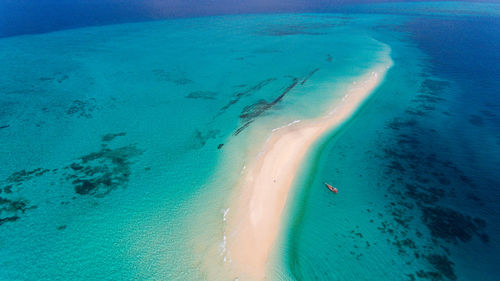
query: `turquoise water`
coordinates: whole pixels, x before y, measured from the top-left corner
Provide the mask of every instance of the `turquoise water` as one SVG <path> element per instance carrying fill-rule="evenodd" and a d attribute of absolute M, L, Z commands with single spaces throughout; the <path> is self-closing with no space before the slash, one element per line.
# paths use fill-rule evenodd
<path fill-rule="evenodd" d="M 316 148 L 296 187 L 300 190 L 294 199 L 286 242 L 282 247 L 287 253 L 285 266 L 297 280 L 498 280 L 498 262 L 499 245 L 497 239 L 499 232 L 498 217 L 499 181 L 496 168 L 500 162 L 498 113 L 498 68 L 495 64 L 499 40 L 498 17 L 409 17 L 393 16 L 394 21 L 402 20 L 397 28 L 380 25 L 376 27 L 378 39 L 391 46 L 394 63 L 383 84 L 374 94 L 351 122 L 334 132 Z M 339 196 L 332 196 L 322 185 L 326 180 L 339 188 Z"/>
<path fill-rule="evenodd" d="M 0 280 L 203 280 L 209 277 L 205 264 L 208 259 L 213 271 L 224 271 L 224 215 L 236 180 L 245 163 L 244 152 L 263 143 L 273 129 L 297 120 L 319 116 L 343 97 L 343 90 L 372 67 L 391 58 L 396 62 L 382 85 L 352 121 L 324 140 L 311 154 L 295 187 L 283 233 L 270 263 L 269 280 L 399 280 L 419 278 L 417 271 L 434 272 L 438 263 L 441 278 L 453 279 L 441 255 L 454 260 L 453 274 L 464 280 L 480 277 L 490 281 L 497 273 L 493 262 L 498 246 L 490 222 L 494 215 L 485 218 L 486 228 L 477 226 L 471 242 L 449 245 L 433 238 L 422 221 L 408 220 L 408 228 L 395 224 L 396 219 L 417 218 L 430 206 L 411 207 L 389 188 L 398 177 L 385 170 L 390 157 L 385 153 L 402 138 L 391 130 L 405 123 L 399 121 L 425 85 L 439 88 L 437 81 L 451 80 L 425 69 L 430 57 L 411 40 L 411 32 L 399 30 L 412 19 L 408 16 L 312 14 L 296 15 L 255 15 L 200 18 L 104 26 L 0 39 L 0 188 Z M 325 180 L 340 187 L 339 196 L 333 197 L 320 185 Z M 480 254 L 482 265 L 464 269 L 463 264 Z M 450 81 L 444 92 L 452 94 L 459 86 Z M 488 248 L 478 237 L 490 231 Z M 473 252 L 462 260 L 455 258 L 465 252 Z M 399 212 L 400 205 L 408 207 Z"/>

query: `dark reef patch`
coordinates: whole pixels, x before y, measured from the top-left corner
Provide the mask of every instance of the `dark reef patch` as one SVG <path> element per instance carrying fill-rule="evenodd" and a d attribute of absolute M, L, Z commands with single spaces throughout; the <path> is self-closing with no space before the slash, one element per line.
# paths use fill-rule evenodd
<path fill-rule="evenodd" d="M 442 239 L 448 242 L 452 242 L 456 243 L 458 241 L 466 242 L 470 241 L 475 234 L 480 235 L 480 232 L 486 225 L 485 221 L 478 218 L 472 218 L 449 208 L 437 206 L 435 207 L 423 207 L 422 219 L 429 229 L 433 237 Z"/>
<path fill-rule="evenodd" d="M 0 225 L 1 225 L 7 222 L 12 222 L 16 221 L 20 219 L 20 215 L 24 214 L 26 210 L 36 208 L 36 206 L 30 206 L 28 200 L 18 199 L 11 199 L 0 197 Z"/>
<path fill-rule="evenodd" d="M 246 97 L 249 96 L 258 91 L 267 85 L 276 80 L 276 78 L 268 78 L 254 85 L 243 91 L 239 91 L 235 93 L 232 99 L 224 106 L 220 109 L 218 115 L 222 113 L 230 107 L 238 102 L 242 97 Z M 239 88 L 244 87 L 246 87 L 243 85 L 238 85 Z"/>
<path fill-rule="evenodd" d="M 384 216 L 385 220 L 378 226 L 379 231 L 388 236 L 387 242 L 395 246 L 398 254 L 410 264 L 416 259 L 425 258 L 429 264 L 405 275 L 411 280 L 457 280 L 451 256 L 450 246 L 460 243 L 467 243 L 475 237 L 488 244 L 489 236 L 484 232 L 487 224 L 484 220 L 455 207 L 447 206 L 461 206 L 464 201 L 478 207 L 483 204 L 479 194 L 470 195 L 479 183 L 474 181 L 475 177 L 466 173 L 467 169 L 463 166 L 465 162 L 454 154 L 453 147 L 447 147 L 446 133 L 435 119 L 447 119 L 438 113 L 448 110 L 449 95 L 454 93 L 449 91 L 450 83 L 446 81 L 427 79 L 421 82 L 420 86 L 403 114 L 391 119 L 378 134 L 379 138 L 378 149 L 369 152 L 371 158 L 380 160 L 380 164 L 383 168 L 380 173 L 379 187 L 386 186 L 388 203 L 384 207 L 390 216 Z M 469 117 L 469 121 L 477 125 L 488 118 L 477 115 Z M 425 224 L 429 232 L 414 228 Z"/>
<path fill-rule="evenodd" d="M 81 117 L 88 118 L 92 118 L 92 113 L 96 108 L 96 99 L 92 98 L 85 101 L 79 100 L 74 100 L 71 105 L 66 111 L 67 115 Z"/>
<path fill-rule="evenodd" d="M 31 179 L 34 177 L 38 177 L 50 171 L 49 169 L 37 168 L 35 169 L 30 171 L 26 171 L 25 169 L 12 173 L 6 180 L 8 182 L 13 184 L 18 185 L 22 184 L 23 182 Z"/>
<path fill-rule="evenodd" d="M 302 80 L 300 84 L 303 85 L 307 82 L 307 80 L 313 76 L 316 72 L 320 70 L 320 68 L 317 68 L 315 69 L 306 75 L 304 79 Z"/>
<path fill-rule="evenodd" d="M 444 280 L 442 275 L 438 272 L 434 271 L 428 271 L 420 270 L 415 273 L 417 277 L 422 278 L 420 279 L 425 279 L 433 281 L 440 281 Z"/>
<path fill-rule="evenodd" d="M 56 81 L 59 83 L 61 83 L 69 78 L 70 77 L 66 74 L 64 74 L 62 73 L 58 72 L 54 74 L 54 77 L 48 77 L 46 76 L 38 78 L 39 81 L 44 82 L 49 82 Z"/>
<path fill-rule="evenodd" d="M 185 98 L 192 99 L 201 99 L 210 100 L 214 100 L 217 98 L 215 98 L 217 94 L 216 92 L 208 91 L 194 91 L 185 96 Z"/>
<path fill-rule="evenodd" d="M 37 169 L 27 171 L 25 169 L 14 172 L 3 181 L 4 187 L 0 189 L 0 194 L 3 194 L 3 197 L 0 197 L 0 225 L 7 222 L 13 222 L 19 220 L 26 211 L 38 207 L 34 205 L 30 205 L 29 201 L 20 196 L 19 191 L 24 188 L 25 184 L 34 178 L 42 176 L 52 170 L 41 168 L 35 168 Z"/>
<path fill-rule="evenodd" d="M 454 264 L 446 255 L 442 255 L 432 254 L 426 256 L 427 261 L 436 269 L 439 274 L 451 280 L 456 280 L 457 278 L 453 268 Z"/>
<path fill-rule="evenodd" d="M 121 132 L 119 133 L 109 133 L 103 136 L 101 140 L 104 142 L 109 142 L 115 139 L 116 137 L 125 136 L 126 134 L 125 132 Z"/>
<path fill-rule="evenodd" d="M 215 139 L 220 132 L 219 130 L 210 130 L 205 133 L 205 134 L 199 130 L 196 130 L 194 134 L 192 148 L 197 149 L 199 149 L 205 146 L 206 142 L 211 139 Z"/>
<path fill-rule="evenodd" d="M 469 122 L 473 125 L 478 127 L 482 127 L 484 124 L 483 118 L 481 116 L 477 115 L 471 115 L 469 118 Z"/>
<path fill-rule="evenodd" d="M 239 117 L 244 121 L 244 124 L 237 129 L 233 134 L 235 136 L 237 135 L 254 121 L 254 119 L 258 117 L 278 103 L 284 98 L 286 94 L 294 88 L 299 82 L 299 78 L 293 78 L 293 82 L 288 86 L 284 90 L 279 96 L 272 101 L 268 102 L 264 100 L 260 100 L 256 103 L 244 107 Z"/>
<path fill-rule="evenodd" d="M 261 99 L 254 103 L 246 106 L 243 108 L 241 113 L 239 116 L 243 123 L 244 124 L 237 128 L 233 135 L 236 136 L 240 133 L 252 123 L 255 119 L 263 114 L 277 104 L 293 89 L 298 85 L 302 86 L 321 68 L 315 68 L 301 79 L 295 77 L 291 77 L 292 81 L 281 93 L 280 95 L 270 102 L 263 99 Z M 236 99 L 231 100 L 229 104 L 222 108 L 225 109 L 231 105 L 238 101 L 241 96 L 238 94 Z M 276 79 L 269 79 L 262 82 L 257 85 L 260 89 L 262 83 L 264 82 L 266 84 Z"/>
<path fill-rule="evenodd" d="M 255 103 L 244 107 L 240 115 L 239 116 L 241 119 L 248 120 L 254 119 L 260 115 L 272 106 L 272 104 L 264 100 L 260 100 Z"/>
<path fill-rule="evenodd" d="M 161 69 L 154 69 L 152 71 L 157 78 L 158 80 L 173 83 L 180 86 L 194 83 L 195 82 L 185 76 L 185 73 L 181 72 L 166 72 L 165 70 Z"/>
<path fill-rule="evenodd" d="M 100 151 L 94 152 L 81 157 L 77 162 L 71 164 L 65 168 L 69 171 L 65 178 L 71 181 L 77 194 L 84 195 L 92 195 L 98 197 L 102 197 L 119 187 L 125 187 L 129 180 L 131 172 L 130 167 L 132 163 L 130 159 L 143 153 L 134 145 L 125 146 L 113 149 L 103 146 Z"/>
<path fill-rule="evenodd" d="M 236 130 L 233 134 L 233 136 L 236 136 L 249 126 L 254 120 L 251 120 L 245 123 Z"/>
<path fill-rule="evenodd" d="M 257 32 L 257 34 L 267 36 L 280 36 L 303 35 L 324 35 L 328 33 L 324 31 L 318 31 L 316 30 L 337 26 L 343 24 L 340 22 L 324 22 L 322 23 L 315 23 L 293 24 L 275 24 L 269 25 L 265 27 L 261 30 Z"/>
<path fill-rule="evenodd" d="M 0 125 L 0 129 L 4 129 L 10 127 L 10 125 L 2 125 L 1 127 Z"/>

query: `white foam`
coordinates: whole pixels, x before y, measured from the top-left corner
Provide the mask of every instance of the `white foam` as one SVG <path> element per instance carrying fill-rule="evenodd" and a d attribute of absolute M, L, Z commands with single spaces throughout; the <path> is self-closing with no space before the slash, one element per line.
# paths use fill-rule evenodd
<path fill-rule="evenodd" d="M 293 125 L 300 122 L 301 122 L 301 120 L 297 120 L 293 121 L 286 125 L 289 126 Z"/>
<path fill-rule="evenodd" d="M 274 132 L 283 128 L 291 126 L 297 123 L 301 122 L 301 120 L 296 120 L 294 121 L 293 121 L 283 126 L 281 126 L 277 128 L 272 129 L 272 132 Z"/>
<path fill-rule="evenodd" d="M 223 261 L 226 262 L 231 262 L 231 260 L 229 256 L 229 252 L 227 246 L 227 236 L 225 230 L 223 232 L 223 237 L 222 241 L 219 246 L 220 246 L 220 255 L 224 256 L 223 257 Z M 230 209 L 231 208 L 226 208 L 228 209 L 222 209 L 223 216 L 223 220 L 224 226 L 227 219 L 227 215 Z"/>
<path fill-rule="evenodd" d="M 230 209 L 231 208 L 226 208 L 228 209 L 223 210 L 223 221 L 225 221 L 228 219 L 226 218 L 228 213 Z"/>

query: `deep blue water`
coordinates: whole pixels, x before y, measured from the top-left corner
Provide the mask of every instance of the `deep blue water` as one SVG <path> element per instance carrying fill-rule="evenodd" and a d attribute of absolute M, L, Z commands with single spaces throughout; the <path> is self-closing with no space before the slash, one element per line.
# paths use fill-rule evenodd
<path fill-rule="evenodd" d="M 407 24 L 404 28 L 410 32 L 413 40 L 421 50 L 430 56 L 429 72 L 433 74 L 452 81 L 458 86 L 451 102 L 456 110 L 455 117 L 450 118 L 448 129 L 457 128 L 456 134 L 442 134 L 447 137 L 442 142 L 462 143 L 464 147 L 472 147 L 468 155 L 460 155 L 464 158 L 480 158 L 486 154 L 487 159 L 475 159 L 482 164 L 478 168 L 478 175 L 472 175 L 481 180 L 489 180 L 489 183 L 480 187 L 481 192 L 494 194 L 497 200 L 500 189 L 500 177 L 494 167 L 500 163 L 500 118 L 498 114 L 500 110 L 500 63 L 500 21 L 499 17 L 453 17 L 443 18 L 421 17 Z M 496 139 L 496 146 L 484 141 L 489 139 Z M 476 147 L 481 147 L 480 151 L 473 151 Z M 464 134 L 464 138 L 457 137 Z M 466 124 L 462 124 L 465 120 Z"/>
<path fill-rule="evenodd" d="M 396 0 L 360 0 L 326 1 L 317 0 L 309 1 L 294 0 L 285 2 L 277 0 L 272 1 L 254 0 L 241 2 L 228 0 L 219 1 L 201 0 L 193 0 L 189 1 L 173 0 L 164 1 L 156 0 L 135 1 L 131 0 L 106 0 L 100 1 L 88 0 L 2 0 L 0 4 L 0 38 L 24 34 L 34 34 L 81 27 L 141 21 L 145 21 L 169 18 L 190 17 L 231 14 L 266 13 L 280 13 L 317 12 L 321 13 L 336 12 L 359 12 L 368 13 L 381 11 L 370 7 L 354 6 L 349 5 L 391 2 L 404 2 Z M 401 10 L 384 7 L 382 11 L 401 13 Z M 496 2 L 492 0 L 475 0 L 469 2 Z M 407 2 L 430 2 L 417 0 Z"/>

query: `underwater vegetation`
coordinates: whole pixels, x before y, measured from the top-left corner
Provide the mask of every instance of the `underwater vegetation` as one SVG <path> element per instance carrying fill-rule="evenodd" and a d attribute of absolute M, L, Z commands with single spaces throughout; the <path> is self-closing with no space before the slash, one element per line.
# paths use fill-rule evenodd
<path fill-rule="evenodd" d="M 159 81 L 169 82 L 180 86 L 194 83 L 194 81 L 186 77 L 186 74 L 183 72 L 176 72 L 178 71 L 169 72 L 162 69 L 155 69 L 152 71 Z"/>
<path fill-rule="evenodd" d="M 321 68 L 315 68 L 314 70 L 305 75 L 302 79 L 295 77 L 291 77 L 291 81 L 282 91 L 278 96 L 271 101 L 269 101 L 262 99 L 259 100 L 255 103 L 245 106 L 239 116 L 241 121 L 243 124 L 238 128 L 237 128 L 233 134 L 233 136 L 237 136 L 240 133 L 246 128 L 260 116 L 272 108 L 282 100 L 291 91 L 298 85 L 302 86 Z M 227 105 L 225 109 L 229 106 L 237 102 L 242 95 L 237 95 L 238 99 L 233 100 Z M 266 84 L 270 82 L 276 80 L 273 78 L 269 78 L 271 79 L 265 80 Z M 260 89 L 262 81 L 256 89 L 256 90 Z"/>
<path fill-rule="evenodd" d="M 37 207 L 35 206 L 29 205 L 29 201 L 22 199 L 11 199 L 0 197 L 0 226 L 7 222 L 13 222 L 18 220 L 27 210 L 32 209 Z"/>
<path fill-rule="evenodd" d="M 18 195 L 18 192 L 22 189 L 25 182 L 27 182 L 36 177 L 41 177 L 51 170 L 41 168 L 37 168 L 29 171 L 23 170 L 14 172 L 3 181 L 4 186 L 0 185 L 0 225 L 9 222 L 13 222 L 19 220 L 28 210 L 37 208 L 37 206 L 30 204 L 29 200 L 25 199 Z"/>
<path fill-rule="evenodd" d="M 224 106 L 220 109 L 218 115 L 222 114 L 225 111 L 233 105 L 237 103 L 241 98 L 250 96 L 254 93 L 260 90 L 267 85 L 272 82 L 278 79 L 274 78 L 268 78 L 254 85 L 249 87 L 245 90 L 243 91 L 239 91 L 234 94 L 232 99 Z M 241 87 L 245 87 L 245 85 L 241 85 Z"/>
<path fill-rule="evenodd" d="M 93 98 L 84 101 L 80 100 L 74 100 L 71 105 L 66 111 L 67 115 L 81 117 L 88 118 L 92 118 L 92 112 L 96 109 L 97 105 L 96 104 L 96 100 Z"/>
<path fill-rule="evenodd" d="M 212 100 L 216 99 L 217 92 L 207 91 L 193 91 L 195 92 L 191 92 L 187 95 L 184 97 L 191 99 L 199 99 Z"/>
<path fill-rule="evenodd" d="M 382 222 L 379 230 L 393 237 L 393 244 L 397 247 L 400 254 L 404 256 L 412 252 L 417 259 L 425 258 L 431 269 L 423 269 L 407 275 L 410 280 L 422 279 L 435 280 L 457 280 L 447 244 L 467 243 L 476 237 L 485 244 L 489 242 L 489 235 L 485 233 L 486 221 L 478 217 L 473 217 L 450 206 L 449 201 L 468 200 L 479 206 L 483 203 L 477 196 L 471 196 L 471 190 L 476 186 L 472 179 L 455 163 L 434 147 L 439 143 L 437 130 L 426 122 L 426 118 L 432 118 L 432 114 L 439 114 L 440 104 L 446 101 L 446 90 L 450 82 L 430 79 L 425 79 L 421 84 L 420 89 L 403 116 L 397 117 L 387 124 L 389 140 L 380 142 L 382 154 L 375 155 L 386 163 L 383 179 L 392 183 L 386 188 L 393 201 L 385 207 L 392 216 L 392 222 L 388 221 Z M 411 227 L 411 222 L 418 218 L 429 230 L 430 237 Z M 420 242 L 412 242 L 411 233 L 417 237 Z M 457 194 L 468 194 L 461 197 Z M 405 231 L 397 231 L 400 227 Z"/>
<path fill-rule="evenodd" d="M 75 192 L 80 195 L 92 195 L 98 197 L 102 197 L 119 187 L 124 187 L 128 182 L 130 177 L 131 171 L 130 167 L 132 163 L 130 159 L 142 154 L 142 151 L 137 148 L 135 144 L 125 146 L 116 148 L 109 148 L 106 143 L 120 136 L 125 136 L 125 133 L 118 133 L 116 134 L 107 134 L 101 138 L 103 143 L 99 151 L 90 153 L 81 157 L 75 162 L 64 168 L 69 171 L 65 178 L 74 185 Z"/>
<path fill-rule="evenodd" d="M 120 147 L 114 148 L 109 147 L 109 143 L 116 138 L 125 136 L 126 132 L 110 133 L 101 137 L 102 142 L 100 150 L 85 155 L 80 157 L 74 162 L 62 168 L 47 169 L 43 168 L 38 168 L 31 170 L 22 170 L 11 173 L 5 180 L 0 182 L 0 203 L 0 225 L 5 223 L 18 221 L 24 215 L 28 215 L 28 211 L 38 207 L 29 202 L 37 199 L 29 200 L 23 197 L 21 190 L 37 187 L 32 181 L 37 178 L 41 178 L 50 173 L 51 176 L 59 177 L 63 183 L 70 183 L 74 188 L 74 192 L 79 195 L 93 196 L 98 198 L 107 195 L 112 191 L 120 187 L 126 187 L 132 173 L 131 169 L 132 159 L 142 154 L 144 152 L 137 148 L 136 144 L 132 144 Z M 67 227 L 65 226 L 58 226 L 59 231 Z M 68 204 L 68 201 L 62 201 L 61 204 Z M 74 201 L 77 197 L 72 198 Z"/>
<path fill-rule="evenodd" d="M 192 147 L 194 149 L 199 149 L 205 146 L 206 142 L 211 139 L 215 139 L 220 133 L 220 130 L 208 130 L 205 134 L 199 130 L 196 130 L 192 139 L 193 140 Z"/>

